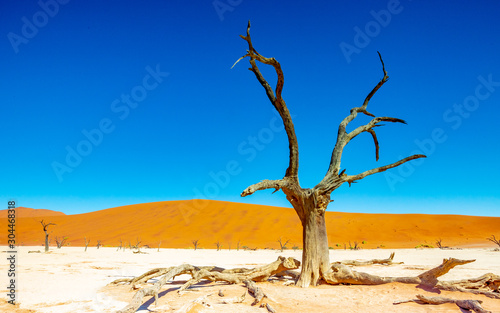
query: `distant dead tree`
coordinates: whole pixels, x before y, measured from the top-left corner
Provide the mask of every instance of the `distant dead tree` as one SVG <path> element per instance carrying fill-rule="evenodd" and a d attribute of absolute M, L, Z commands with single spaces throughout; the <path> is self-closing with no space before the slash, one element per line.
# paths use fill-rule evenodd
<path fill-rule="evenodd" d="M 160 240 L 158 245 L 158 249 L 157 252 L 160 252 L 160 248 L 161 244 L 162 241 Z"/>
<path fill-rule="evenodd" d="M 60 238 L 57 236 L 56 235 L 55 239 L 58 250 L 59 249 L 64 245 L 68 238 L 69 237 L 64 237 Z"/>
<path fill-rule="evenodd" d="M 281 237 L 278 240 L 279 245 L 280 243 L 280 249 L 282 253 L 286 248 L 286 246 L 289 242 L 289 240 L 285 240 L 287 241 L 285 242 L 284 243 Z"/>
<path fill-rule="evenodd" d="M 382 57 L 379 52 L 379 57 L 382 67 L 383 77 L 367 95 L 361 106 L 352 108 L 349 113 L 339 124 L 336 143 L 333 149 L 329 166 L 325 176 L 314 188 L 302 188 L 299 183 L 298 173 L 299 165 L 298 143 L 291 115 L 282 96 L 284 77 L 280 63 L 274 58 L 267 58 L 258 53 L 253 45 L 250 34 L 250 21 L 247 27 L 246 36 L 241 35 L 248 45 L 247 53 L 235 62 L 235 66 L 242 59 L 249 58 L 250 68 L 265 91 L 268 98 L 281 117 L 288 140 L 289 148 L 289 155 L 288 166 L 283 178 L 274 180 L 264 180 L 248 187 L 240 195 L 244 197 L 250 195 L 257 191 L 267 189 L 282 190 L 295 210 L 301 222 L 303 229 L 303 243 L 302 266 L 300 277 L 297 281 L 298 286 L 306 287 L 310 285 L 317 285 L 322 277 L 328 282 L 327 276 L 332 274 L 329 257 L 329 249 L 325 218 L 325 212 L 331 200 L 331 193 L 345 183 L 352 184 L 368 176 L 394 168 L 412 160 L 425 157 L 421 154 L 412 155 L 393 163 L 356 174 L 348 174 L 345 169 L 341 169 L 341 158 L 345 147 L 353 139 L 364 132 L 372 136 L 375 147 L 375 159 L 379 160 L 379 144 L 375 130 L 378 126 L 383 126 L 382 122 L 407 124 L 404 120 L 392 117 L 377 117 L 367 110 L 368 103 L 375 93 L 389 80 Z M 274 90 L 263 76 L 258 66 L 257 61 L 262 64 L 272 66 L 277 74 L 276 85 Z M 372 118 L 369 122 L 348 131 L 348 126 L 360 113 Z M 325 133 L 318 136 L 325 137 Z M 316 114 L 324 114 L 322 111 Z"/>
<path fill-rule="evenodd" d="M 215 242 L 217 243 L 213 243 L 216 245 L 217 249 L 218 252 L 222 247 L 222 245 L 220 241 Z"/>
<path fill-rule="evenodd" d="M 142 241 L 141 241 L 139 237 L 138 238 L 137 236 L 135 245 L 130 245 L 130 242 L 129 244 L 131 249 L 136 249 L 139 253 L 140 251 L 140 245 Z"/>
<path fill-rule="evenodd" d="M 238 240 L 237 245 L 237 251 L 239 251 L 240 245 L 240 240 Z"/>
<path fill-rule="evenodd" d="M 101 240 L 97 240 L 97 245 L 96 246 L 98 250 L 100 247 L 101 245 L 102 247 Z"/>
<path fill-rule="evenodd" d="M 87 239 L 87 237 L 84 237 L 85 243 L 85 250 L 84 250 L 86 253 L 89 243 L 90 243 L 90 239 Z"/>
<path fill-rule="evenodd" d="M 350 240 L 349 242 L 349 246 L 350 250 L 359 250 L 361 249 L 357 241 L 354 241 L 354 246 L 352 246 Z"/>
<path fill-rule="evenodd" d="M 40 222 L 43 228 L 43 230 L 45 234 L 45 252 L 48 252 L 49 250 L 49 237 L 50 233 L 48 231 L 48 227 L 52 225 L 57 225 L 54 223 L 44 223 L 44 222 L 42 219 Z"/>
<path fill-rule="evenodd" d="M 123 248 L 123 242 L 121 238 L 119 240 L 120 244 L 118 248 L 117 249 L 118 252 L 120 249 L 126 250 Z"/>
<path fill-rule="evenodd" d="M 199 242 L 199 240 L 192 240 L 192 243 L 194 247 L 194 250 L 197 250 Z"/>
<path fill-rule="evenodd" d="M 496 244 L 500 249 L 500 240 L 494 237 L 496 236 L 492 235 L 491 237 L 485 238 L 488 240 Z"/>
<path fill-rule="evenodd" d="M 436 240 L 436 246 L 440 249 L 450 249 L 450 247 L 448 246 L 443 246 L 442 243 L 442 239 L 440 238 Z"/>

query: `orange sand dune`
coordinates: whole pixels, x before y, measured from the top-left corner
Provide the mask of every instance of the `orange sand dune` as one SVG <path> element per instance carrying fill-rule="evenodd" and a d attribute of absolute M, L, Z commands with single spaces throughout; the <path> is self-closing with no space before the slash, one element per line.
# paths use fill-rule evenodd
<path fill-rule="evenodd" d="M 53 216 L 57 216 L 66 215 L 66 214 L 62 212 L 49 210 L 45 209 L 34 209 L 22 207 L 17 207 L 16 210 L 16 216 L 17 218 L 26 217 L 38 217 Z M 7 218 L 7 209 L 3 210 L 0 210 L 0 218 Z"/>
<path fill-rule="evenodd" d="M 230 248 L 235 249 L 240 241 L 240 247 L 246 246 L 259 249 L 280 247 L 277 241 L 280 237 L 289 241 L 288 247 L 302 247 L 302 228 L 294 210 L 287 208 L 206 200 L 190 200 L 147 203 L 113 208 L 84 214 L 44 217 L 45 221 L 55 223 L 55 226 L 50 226 L 51 238 L 58 236 L 70 237 L 68 241 L 71 246 L 83 246 L 85 236 L 90 239 L 93 247 L 99 239 L 106 246 L 118 246 L 121 238 L 127 247 L 130 240 L 133 245 L 139 239 L 144 246 L 157 247 L 160 242 L 162 248 L 192 248 L 192 240 L 199 240 L 199 247 L 212 249 L 216 247 L 214 242 L 220 241 L 225 249 Z M 487 217 L 447 215 L 399 214 L 370 214 L 326 212 L 326 220 L 330 246 L 334 248 L 343 248 L 356 241 L 364 248 L 412 248 L 421 244 L 435 245 L 436 239 L 442 238 L 442 244 L 451 247 L 495 247 L 485 238 L 494 234 L 500 237 L 500 217 Z M 17 218 L 16 226 L 18 242 L 24 245 L 39 245 L 43 243 L 44 235 L 38 217 Z M 0 236 L 0 244 L 6 245 L 7 235 Z M 4 217 L 0 222 L 0 229 L 7 229 Z"/>

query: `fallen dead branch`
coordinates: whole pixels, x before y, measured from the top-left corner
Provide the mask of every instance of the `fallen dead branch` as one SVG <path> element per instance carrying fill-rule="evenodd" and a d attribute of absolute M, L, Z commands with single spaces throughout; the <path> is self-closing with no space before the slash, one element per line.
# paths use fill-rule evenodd
<path fill-rule="evenodd" d="M 376 264 L 385 265 L 404 264 L 404 262 L 393 262 L 394 257 L 395 253 L 393 252 L 392 252 L 389 258 L 383 259 L 374 259 L 365 261 L 349 260 L 344 260 L 339 262 L 335 262 L 335 264 L 339 264 L 355 266 L 364 266 Z"/>
<path fill-rule="evenodd" d="M 413 302 L 421 304 L 429 304 L 436 305 L 448 303 L 452 303 L 456 304 L 460 308 L 468 311 L 471 310 L 477 313 L 492 313 L 486 310 L 481 306 L 482 302 L 481 300 L 458 300 L 449 298 L 441 297 L 428 297 L 421 295 L 416 295 L 417 299 L 406 300 L 398 301 L 394 302 L 394 304 L 399 304 L 404 303 Z"/>
<path fill-rule="evenodd" d="M 265 297 L 267 297 L 261 288 L 256 285 L 255 282 L 254 282 L 250 280 L 245 280 L 244 283 L 250 293 L 254 296 L 255 299 L 253 303 L 252 302 L 252 306 L 255 305 L 259 304 L 263 299 Z"/>
<path fill-rule="evenodd" d="M 271 277 L 292 276 L 296 282 L 297 273 L 292 270 L 299 268 L 300 262 L 292 258 L 287 258 L 279 256 L 277 260 L 269 264 L 252 269 L 242 268 L 226 269 L 214 266 L 198 267 L 186 264 L 175 267 L 153 269 L 136 278 L 118 279 L 110 284 L 131 284 L 135 290 L 138 284 L 147 283 L 151 278 L 162 277 L 152 285 L 138 290 L 129 304 L 117 313 L 134 313 L 141 305 L 145 296 L 154 296 L 156 302 L 160 288 L 177 276 L 188 273 L 192 278 L 183 284 L 177 291 L 181 292 L 205 279 L 214 282 L 221 281 L 232 284 L 244 283 L 250 293 L 256 298 L 252 305 L 260 304 L 273 313 L 271 306 L 261 301 L 268 296 L 254 283 L 266 281 Z M 377 264 L 389 265 L 393 264 L 394 252 L 388 259 L 363 261 L 352 261 L 332 263 L 328 272 L 323 274 L 325 282 L 333 285 L 344 284 L 367 285 L 376 285 L 394 282 L 424 286 L 442 290 L 466 292 L 485 295 L 491 298 L 500 299 L 500 276 L 489 273 L 477 278 L 454 281 L 439 281 L 438 278 L 444 275 L 457 266 L 472 263 L 476 260 L 461 260 L 453 258 L 446 259 L 438 266 L 413 277 L 382 277 L 354 270 L 346 264 L 360 264 L 364 265 Z M 242 303 L 246 293 L 240 297 L 224 300 L 224 303 Z"/>
<path fill-rule="evenodd" d="M 125 283 L 132 284 L 134 288 L 137 284 L 144 283 L 153 278 L 162 276 L 158 281 L 151 286 L 138 290 L 128 305 L 124 308 L 116 312 L 119 313 L 129 313 L 136 312 L 141 305 L 145 296 L 155 296 L 155 304 L 158 298 L 158 294 L 162 286 L 166 284 L 172 279 L 179 275 L 188 274 L 193 278 L 183 284 L 177 292 L 181 292 L 186 289 L 202 280 L 219 281 L 224 281 L 232 284 L 241 283 L 245 281 L 266 281 L 272 276 L 278 273 L 289 270 L 296 269 L 301 265 L 297 259 L 280 257 L 275 261 L 266 265 L 252 269 L 239 268 L 226 270 L 222 268 L 212 266 L 210 267 L 197 267 L 189 264 L 185 264 L 175 267 L 153 269 L 136 278 L 130 279 L 117 279 L 109 284 L 120 284 Z"/>

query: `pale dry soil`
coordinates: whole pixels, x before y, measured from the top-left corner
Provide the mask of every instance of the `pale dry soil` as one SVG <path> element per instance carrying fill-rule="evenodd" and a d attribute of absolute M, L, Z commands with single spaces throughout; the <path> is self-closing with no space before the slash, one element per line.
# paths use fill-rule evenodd
<path fill-rule="evenodd" d="M 7 270 L 6 253 L 0 254 L 0 312 L 113 312 L 124 307 L 135 293 L 128 285 L 116 286 L 106 286 L 110 281 L 120 278 L 137 276 L 152 268 L 174 266 L 186 263 L 197 265 L 215 265 L 227 268 L 238 267 L 250 268 L 272 262 L 280 255 L 301 259 L 301 251 L 287 250 L 283 252 L 272 250 L 244 251 L 229 251 L 174 249 L 141 249 L 148 254 L 133 254 L 130 250 L 118 251 L 114 248 L 101 248 L 89 247 L 87 252 L 81 247 L 52 248 L 50 253 L 27 253 L 34 250 L 43 251 L 43 247 L 19 247 L 17 268 L 19 304 L 14 307 L 6 303 Z M 431 296 L 442 296 L 458 299 L 476 299 L 484 301 L 483 307 L 493 312 L 500 312 L 500 301 L 467 293 L 424 290 L 417 286 L 395 283 L 377 286 L 334 286 L 324 285 L 305 289 L 292 286 L 284 286 L 281 280 L 257 284 L 270 296 L 269 302 L 279 313 L 298 312 L 462 312 L 455 304 L 449 304 L 436 306 L 411 303 L 393 305 L 395 300 L 414 299 L 416 294 Z M 414 276 L 440 264 L 444 258 L 476 259 L 476 262 L 457 267 L 440 279 L 451 280 L 477 277 L 489 272 L 500 274 L 500 253 L 492 248 L 479 248 L 462 250 L 416 249 L 397 249 L 394 262 L 405 262 L 401 265 L 385 266 L 375 265 L 356 268 L 357 270 L 383 276 Z M 249 294 L 241 304 L 222 304 L 223 299 L 217 295 L 220 289 L 224 290 L 225 298 L 240 296 L 246 291 L 243 285 L 230 285 L 223 283 L 203 283 L 196 285 L 180 296 L 176 291 L 189 276 L 184 275 L 177 278 L 162 289 L 157 307 L 149 296 L 145 298 L 145 302 L 138 312 L 175 312 L 194 299 L 209 294 L 207 301 L 212 308 L 200 308 L 195 312 L 268 312 L 264 309 L 251 306 L 253 299 Z M 351 259 L 364 260 L 376 258 L 387 258 L 392 250 L 375 249 L 354 251 L 344 250 L 330 250 L 331 261 Z"/>

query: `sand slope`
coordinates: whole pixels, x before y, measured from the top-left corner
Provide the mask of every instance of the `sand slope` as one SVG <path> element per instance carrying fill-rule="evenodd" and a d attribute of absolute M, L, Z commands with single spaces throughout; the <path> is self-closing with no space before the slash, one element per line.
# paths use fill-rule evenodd
<path fill-rule="evenodd" d="M 84 244 L 84 237 L 90 238 L 93 247 L 100 239 L 105 246 L 118 246 L 120 237 L 127 246 L 130 240 L 134 245 L 138 237 L 145 246 L 157 247 L 161 240 L 161 248 L 192 248 L 191 241 L 197 239 L 201 248 L 215 248 L 215 242 L 220 241 L 225 249 L 230 248 L 235 249 L 239 240 L 240 247 L 245 246 L 252 248 L 279 248 L 278 237 L 289 241 L 288 248 L 295 246 L 302 247 L 302 229 L 298 217 L 293 209 L 267 206 L 204 200 L 190 200 L 147 203 L 113 208 L 84 214 L 43 216 L 44 221 L 57 224 L 50 227 L 51 236 L 68 236 L 70 246 L 80 246 Z M 441 238 L 443 245 L 454 247 L 495 247 L 492 243 L 484 239 L 494 234 L 500 236 L 500 217 L 485 217 L 450 215 L 392 214 L 367 214 L 327 212 L 326 217 L 330 246 L 344 248 L 344 242 L 349 248 L 349 241 L 366 242 L 360 245 L 364 248 L 413 248 L 421 243 L 435 246 L 436 239 Z M 18 240 L 22 245 L 41 245 L 44 237 L 40 222 L 42 216 L 31 216 L 18 218 L 16 223 Z M 0 222 L 0 228 L 5 229 L 6 219 L 2 218 Z M 6 236 L 1 236 L 0 245 L 6 245 Z M 50 243 L 55 245 L 55 239 Z"/>

